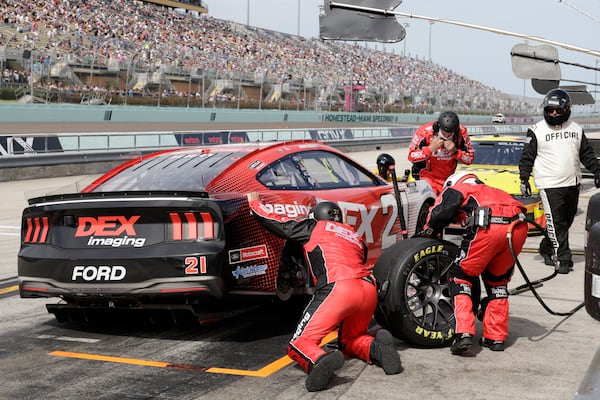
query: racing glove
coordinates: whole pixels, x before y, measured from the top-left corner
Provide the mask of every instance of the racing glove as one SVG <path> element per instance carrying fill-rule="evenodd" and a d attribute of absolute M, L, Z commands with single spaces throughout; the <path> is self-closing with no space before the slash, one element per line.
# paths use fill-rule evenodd
<path fill-rule="evenodd" d="M 596 188 L 600 188 L 600 173 L 596 173 L 594 177 L 594 184 Z"/>
<path fill-rule="evenodd" d="M 528 197 L 531 196 L 531 187 L 529 181 L 530 180 L 522 180 L 520 186 L 521 193 L 524 197 Z"/>
<path fill-rule="evenodd" d="M 437 238 L 439 236 L 439 232 L 434 231 L 432 228 L 425 226 L 423 230 L 415 234 L 414 237 Z"/>

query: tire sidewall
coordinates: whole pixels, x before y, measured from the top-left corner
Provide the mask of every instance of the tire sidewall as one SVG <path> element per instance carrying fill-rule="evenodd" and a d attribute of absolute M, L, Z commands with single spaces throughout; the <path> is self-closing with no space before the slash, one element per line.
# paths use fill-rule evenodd
<path fill-rule="evenodd" d="M 386 250 L 378 260 L 374 268 L 374 273 L 377 280 L 380 298 L 375 317 L 378 323 L 387 329 L 395 336 L 417 345 L 425 347 L 442 347 L 448 345 L 453 339 L 455 327 L 453 313 L 449 322 L 441 325 L 439 330 L 427 329 L 416 321 L 409 309 L 405 292 L 406 285 L 412 270 L 416 265 L 435 257 L 440 257 L 449 264 L 456 256 L 458 252 L 458 247 L 450 242 L 427 238 L 418 237 L 404 240 Z"/>

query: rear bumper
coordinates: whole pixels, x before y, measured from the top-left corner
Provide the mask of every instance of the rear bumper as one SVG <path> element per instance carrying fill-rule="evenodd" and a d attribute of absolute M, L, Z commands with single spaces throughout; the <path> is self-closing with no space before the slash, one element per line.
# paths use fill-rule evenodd
<path fill-rule="evenodd" d="M 146 281 L 134 283 L 113 283 L 98 285 L 89 285 L 78 283 L 66 283 L 37 277 L 19 276 L 19 290 L 22 298 L 56 297 L 62 297 L 77 301 L 77 299 L 88 301 L 94 298 L 98 299 L 109 298 L 143 298 L 147 297 L 208 296 L 218 298 L 223 298 L 223 283 L 221 278 L 212 276 L 151 279 Z"/>

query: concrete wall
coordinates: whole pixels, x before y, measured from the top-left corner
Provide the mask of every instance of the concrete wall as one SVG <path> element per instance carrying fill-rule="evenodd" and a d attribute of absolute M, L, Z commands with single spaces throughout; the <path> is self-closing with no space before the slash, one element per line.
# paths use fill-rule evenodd
<path fill-rule="evenodd" d="M 379 124 L 394 123 L 422 123 L 431 121 L 434 117 L 430 114 L 389 114 L 367 113 L 353 113 L 318 111 L 260 110 L 205 108 L 185 108 L 134 106 L 104 106 L 61 104 L 28 104 L 6 103 L 0 105 L 0 120 L 4 122 L 99 122 L 104 121 L 127 122 L 274 122 L 325 122 L 352 123 L 375 123 Z M 489 123 L 491 116 L 473 116 L 460 114 L 462 123 Z"/>

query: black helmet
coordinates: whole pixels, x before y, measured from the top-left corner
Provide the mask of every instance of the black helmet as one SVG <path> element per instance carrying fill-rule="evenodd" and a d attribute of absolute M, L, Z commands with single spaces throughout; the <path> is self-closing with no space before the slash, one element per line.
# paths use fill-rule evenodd
<path fill-rule="evenodd" d="M 319 220 L 328 220 L 338 222 L 342 222 L 342 211 L 336 203 L 328 201 L 323 202 L 319 203 L 312 209 L 312 215 L 314 219 Z"/>
<path fill-rule="evenodd" d="M 460 123 L 458 115 L 454 112 L 450 111 L 447 111 L 440 114 L 437 121 L 437 125 L 438 131 L 441 130 L 445 132 L 456 134 L 459 130 Z"/>
<path fill-rule="evenodd" d="M 571 112 L 571 101 L 570 97 L 566 91 L 562 89 L 557 88 L 549 91 L 546 95 L 543 102 L 543 115 L 547 123 L 554 126 L 561 125 L 569 119 Z"/>
<path fill-rule="evenodd" d="M 379 171 L 379 175 L 385 179 L 388 179 L 389 172 L 391 167 L 395 165 L 395 159 L 390 155 L 386 153 L 381 153 L 377 158 L 377 162 L 376 160 L 378 171 Z"/>

